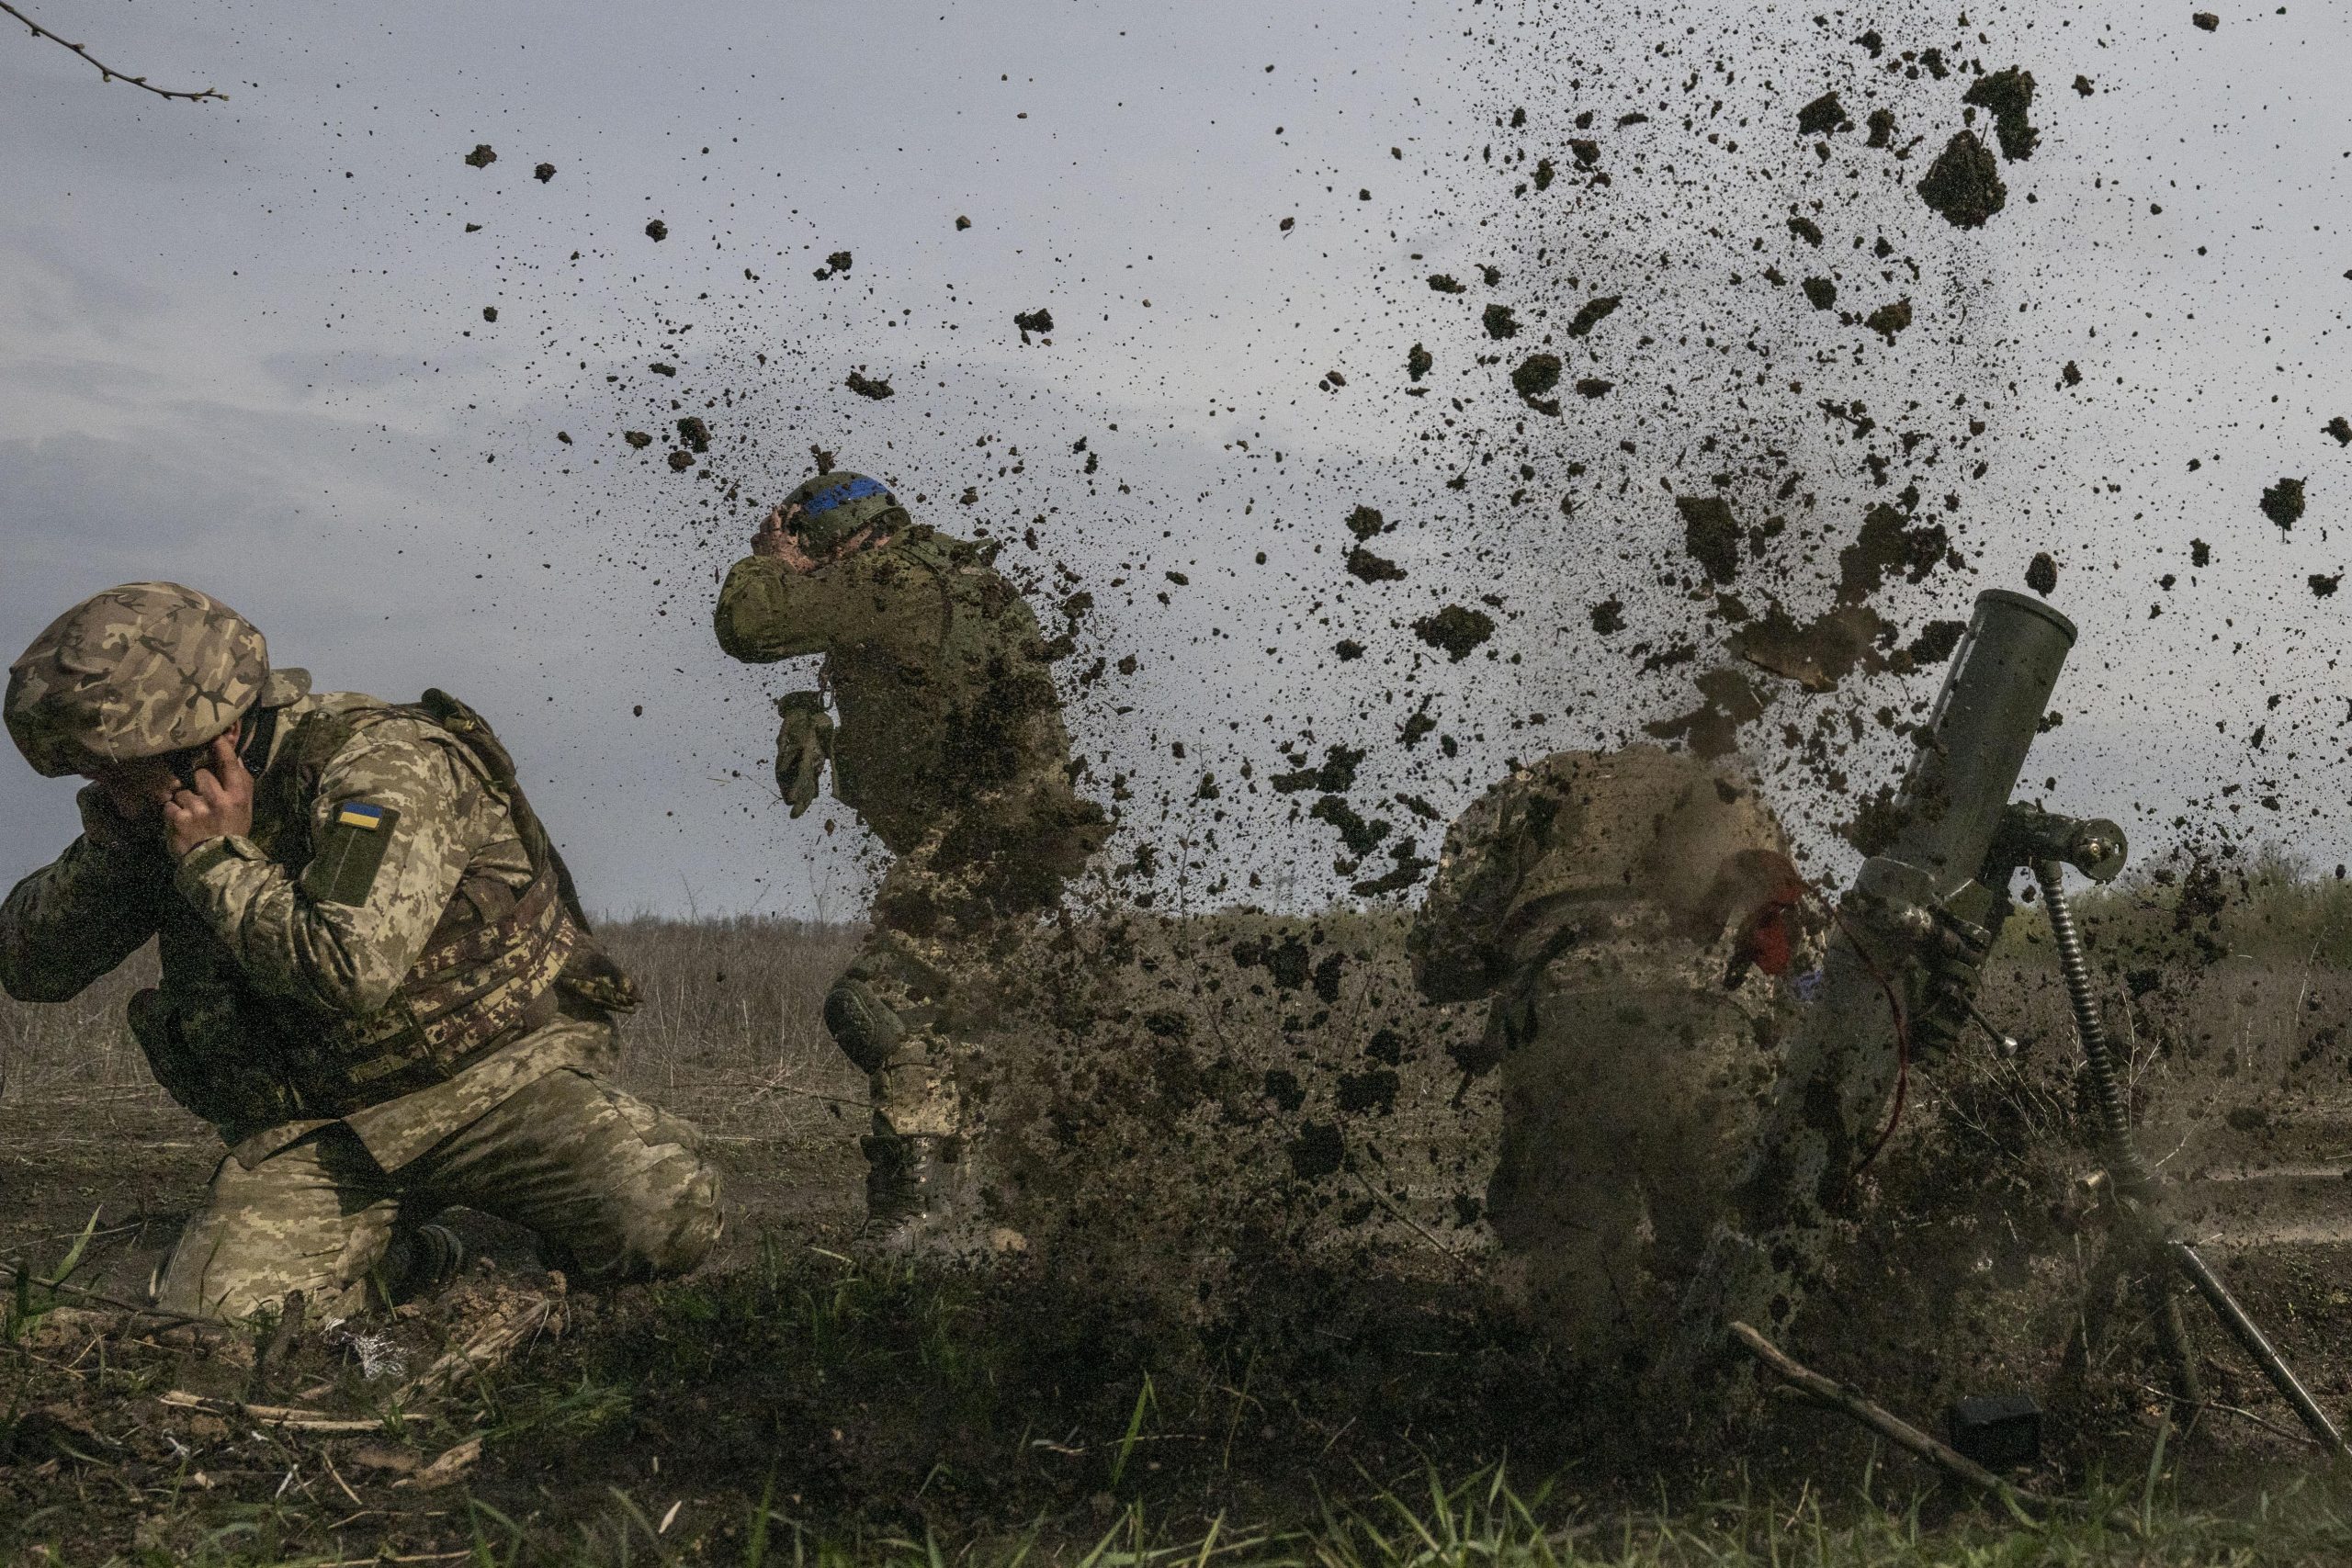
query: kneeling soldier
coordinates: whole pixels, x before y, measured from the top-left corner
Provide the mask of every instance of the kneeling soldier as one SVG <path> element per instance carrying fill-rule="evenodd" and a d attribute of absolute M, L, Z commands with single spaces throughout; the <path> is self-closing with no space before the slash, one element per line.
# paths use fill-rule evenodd
<path fill-rule="evenodd" d="M 270 669 L 261 633 L 218 601 L 173 583 L 146 581 L 99 593 L 52 623 L 10 669 L 5 720 L 20 750 L 44 776 L 82 775 L 82 836 L 0 904 L 0 985 L 20 1001 L 64 1001 L 158 938 L 162 984 L 131 998 L 130 1025 L 162 1086 L 229 1144 L 207 1198 L 158 1276 L 157 1304 L 173 1313 L 235 1320 L 299 1289 L 315 1311 L 340 1314 L 442 1282 L 458 1262 L 454 1236 L 428 1221 L 460 1202 L 531 1228 L 552 1261 L 591 1282 L 649 1279 L 691 1269 L 718 1235 L 717 1180 L 689 1126 L 621 1092 L 606 1077 L 617 1055 L 613 1013 L 635 1004 L 629 983 L 594 945 L 566 868 L 517 786 L 512 760 L 473 711 L 438 691 L 399 706 L 356 694 L 312 694 L 303 671 Z"/>

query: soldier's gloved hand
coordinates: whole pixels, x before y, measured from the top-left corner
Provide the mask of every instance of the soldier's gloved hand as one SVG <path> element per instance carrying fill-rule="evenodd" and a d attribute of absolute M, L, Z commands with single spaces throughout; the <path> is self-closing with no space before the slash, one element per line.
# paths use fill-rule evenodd
<path fill-rule="evenodd" d="M 1933 932 L 1920 942 L 1914 979 L 1910 1028 L 1914 1048 L 1930 1055 L 1949 1050 L 1966 1029 L 1982 976 L 1982 966 L 1995 941 L 1995 932 L 1938 908 Z"/>
<path fill-rule="evenodd" d="M 824 707 L 823 696 L 816 692 L 798 692 L 778 698 L 775 705 L 781 720 L 775 771 L 780 794 L 790 806 L 790 817 L 797 819 L 816 798 L 826 762 L 831 759 L 836 722 Z"/>

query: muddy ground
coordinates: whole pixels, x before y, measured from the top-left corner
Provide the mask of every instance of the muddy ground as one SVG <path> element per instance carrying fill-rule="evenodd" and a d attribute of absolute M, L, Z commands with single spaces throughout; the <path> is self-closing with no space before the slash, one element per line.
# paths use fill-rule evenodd
<path fill-rule="evenodd" d="M 1489 1299 L 1476 1153 L 1493 1138 L 1491 1078 L 1464 1084 L 1446 1051 L 1479 1010 L 1427 1008 L 1407 995 L 1395 922 L 1340 916 L 1323 922 L 1158 923 L 1130 951 L 1134 980 L 1161 1003 L 1108 1021 L 1097 1097 L 1130 1109 L 1069 1145 L 1095 1161 L 1023 1255 L 984 1273 L 862 1268 L 846 1257 L 860 1199 L 858 1082 L 812 1026 L 814 999 L 852 947 L 848 933 L 772 925 L 626 928 L 616 945 L 652 984 L 628 1058 L 631 1084 L 701 1122 L 728 1181 L 729 1228 L 718 1257 L 693 1280 L 601 1296 L 561 1292 L 521 1235 L 481 1216 L 458 1216 L 487 1262 L 456 1292 L 386 1325 L 379 1347 L 305 1329 L 268 1346 L 133 1316 L 85 1298 L 26 1293 L 0 1359 L 0 1554 L 53 1546 L 65 1561 L 407 1557 L 488 1551 L 492 1560 L 618 1559 L 628 1547 L 736 1561 L 761 1526 L 842 1541 L 1013 1540 L 1035 1529 L 1049 1556 L 1078 1555 L 1116 1525 L 1145 1540 L 1198 1540 L 1212 1521 L 1277 1521 L 1500 1464 L 1552 1518 L 1657 1505 L 1661 1456 L 1678 1501 L 1752 1485 L 1848 1492 L 1867 1469 L 1889 1497 L 1926 1488 L 1929 1518 L 1966 1506 L 1829 1415 L 1779 1404 L 1736 1449 L 1698 1420 L 1679 1453 L 1641 1449 L 1628 1388 Z M 2025 921 L 1989 979 L 1984 1006 L 2025 1041 L 2014 1064 L 1976 1055 L 1916 1067 L 1904 1126 L 1874 1180 L 1838 1290 L 1800 1324 L 1789 1348 L 1930 1427 L 1957 1394 L 2030 1389 L 2052 1406 L 2047 1459 L 2023 1478 L 2056 1491 L 2143 1470 L 2166 1420 L 2165 1471 L 2192 1496 L 2230 1496 L 2305 1467 L 2291 1417 L 2192 1303 L 2188 1315 L 2211 1407 L 2179 1413 L 2129 1303 L 2078 1377 L 2064 1354 L 2106 1225 L 2090 1189 L 2063 998 Z M 2183 959 L 2163 910 L 2093 915 L 2118 1036 L 2132 1049 L 2146 1140 L 2224 1273 L 2332 1410 L 2351 1405 L 2352 1069 L 2335 1026 L 2352 993 L 2333 900 L 2225 931 L 2210 964 Z M 0 1126 L 0 1256 L 51 1269 L 96 1215 L 77 1288 L 133 1302 L 219 1157 L 203 1129 L 159 1098 L 96 996 L 83 1010 L 11 1009 Z M 1346 964 L 1283 986 L 1282 942 L 1317 930 Z M 1233 1116 L 1217 1073 L 1261 1085 L 1255 1119 Z M 1397 1058 L 1385 1104 L 1363 1091 L 1365 1053 Z M 479 1369 L 420 1372 L 471 1341 Z M 1158 1147 L 1128 1145 L 1136 1124 L 1165 1129 Z"/>

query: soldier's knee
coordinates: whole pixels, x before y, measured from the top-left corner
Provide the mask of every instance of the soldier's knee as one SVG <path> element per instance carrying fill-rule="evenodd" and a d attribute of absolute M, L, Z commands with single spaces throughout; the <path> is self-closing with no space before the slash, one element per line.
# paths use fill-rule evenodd
<path fill-rule="evenodd" d="M 719 1179 L 716 1169 L 689 1149 L 674 1146 L 629 1196 L 616 1229 L 615 1256 L 601 1269 L 591 1269 L 616 1280 L 643 1280 L 673 1277 L 692 1270 L 706 1258 L 720 1235 Z"/>
<path fill-rule="evenodd" d="M 854 1066 L 870 1074 L 880 1069 L 906 1034 L 904 1022 L 866 980 L 852 973 L 837 980 L 825 998 L 823 1015 L 828 1032 Z"/>

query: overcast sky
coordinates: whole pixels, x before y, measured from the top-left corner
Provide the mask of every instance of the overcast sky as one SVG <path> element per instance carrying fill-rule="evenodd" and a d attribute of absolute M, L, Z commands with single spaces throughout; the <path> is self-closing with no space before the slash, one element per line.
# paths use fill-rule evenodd
<path fill-rule="evenodd" d="M 1645 552 L 1679 534 L 1668 493 L 1718 426 L 1811 462 L 1826 534 L 1849 529 L 1874 487 L 1813 409 L 1823 396 L 1978 416 L 1990 429 L 1921 488 L 1964 491 L 1955 534 L 1971 564 L 1890 599 L 1907 619 L 1953 615 L 2048 549 L 2084 639 L 2030 770 L 2061 807 L 2123 818 L 2148 845 L 2195 802 L 2335 861 L 2352 855 L 2339 649 L 2352 597 L 2318 598 L 2306 579 L 2342 571 L 2348 454 L 2319 427 L 2351 410 L 2344 7 L 2238 7 L 2209 35 L 2180 8 L 2124 4 L 1985 10 L 1648 5 L 876 3 L 344 7 L 51 1 L 29 13 L 159 85 L 220 86 L 228 104 L 170 104 L 111 85 L 56 46 L 1 28 L 0 641 L 12 652 L 71 601 L 119 580 L 177 577 L 236 604 L 322 684 L 401 699 L 437 683 L 482 707 L 507 739 L 594 905 L 612 909 L 853 913 L 862 836 L 773 806 L 768 701 L 808 671 L 730 665 L 707 630 L 714 572 L 740 552 L 752 507 L 808 472 L 811 443 L 891 480 L 944 527 L 1000 536 L 1045 604 L 1092 592 L 1070 679 L 1073 726 L 1099 779 L 1130 775 L 1134 832 L 1194 840 L 1198 887 L 1312 901 L 1327 895 L 1331 836 L 1234 772 L 1278 765 L 1279 742 L 1372 744 L 1374 772 L 1452 814 L 1512 757 L 1606 740 L 1688 705 L 1688 669 L 1637 676 L 1591 633 L 1585 608 L 1613 594 L 1664 629 L 1680 595 Z M 1610 368 L 1620 389 L 1522 437 L 1541 504 L 1508 505 L 1510 457 L 1451 492 L 1439 444 L 1513 421 L 1475 311 L 1421 281 L 1499 262 L 1522 310 L 1555 274 L 1622 275 L 1675 255 L 1622 319 L 1655 346 Z M 1957 85 L 1891 76 L 1848 40 L 1871 28 L 2032 69 L 2043 142 L 1984 230 L 1956 231 L 1909 194 L 1918 165 L 1866 165 L 1856 132 L 1819 164 L 1784 122 L 1822 87 L 1894 106 L 1904 138 L 1954 129 Z M 1755 276 L 1791 244 L 1781 214 L 1826 193 L 1849 231 L 1889 236 L 1918 276 L 1839 255 L 1856 290 L 1903 288 L 1918 320 L 1886 345 Z M 72 833 L 71 787 L 0 768 L 0 877 L 41 864 Z M 1514 197 L 1528 141 L 1564 165 L 1577 108 L 1654 117 L 1608 143 L 1609 188 Z M 1495 642 L 1456 666 L 1413 641 L 1409 620 L 1482 593 L 1505 601 Z M 1381 546 L 1409 575 L 1383 597 L 1338 570 L 1359 502 L 1401 525 Z M 1641 484 L 1555 508 L 1577 455 L 1654 466 Z M 707 416 L 717 450 L 684 477 L 660 462 L 675 416 Z M 1425 695 L 1456 755 L 1382 750 Z M 2278 477 L 2307 477 L 2307 516 L 2283 537 L 2256 504 Z M 1428 399 L 1402 399 L 1404 353 L 1423 341 L 1439 359 Z M 1751 384 L 1715 370 L 1742 342 L 1777 367 Z M 1024 344 L 1011 318 L 1043 306 L 1057 328 Z M 894 386 L 883 402 L 842 387 L 853 367 Z M 1901 750 L 1865 740 L 1857 776 Z"/>

